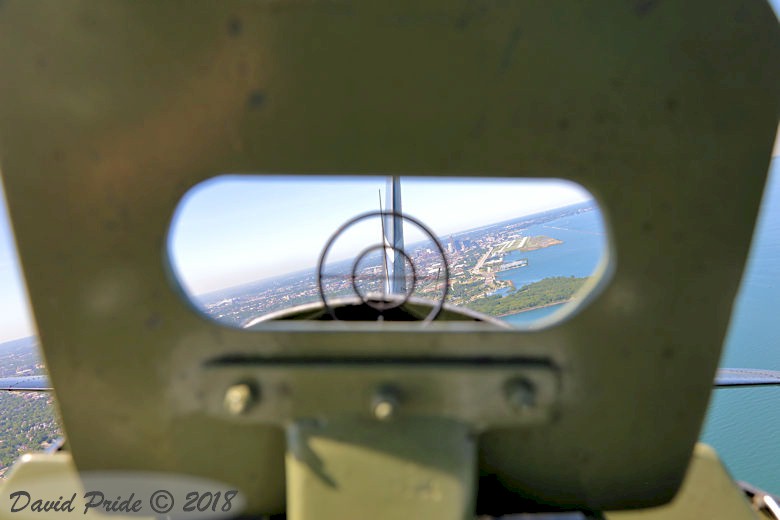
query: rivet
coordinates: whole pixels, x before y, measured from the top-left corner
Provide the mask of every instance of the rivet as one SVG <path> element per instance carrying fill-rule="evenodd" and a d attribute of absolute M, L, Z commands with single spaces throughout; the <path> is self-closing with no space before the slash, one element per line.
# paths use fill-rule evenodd
<path fill-rule="evenodd" d="M 255 386 L 249 383 L 240 383 L 230 386 L 227 390 L 224 399 L 224 405 L 227 411 L 233 415 L 240 415 L 245 413 L 257 400 L 259 394 Z"/>
<path fill-rule="evenodd" d="M 505 396 L 508 403 L 516 412 L 525 412 L 536 406 L 536 393 L 534 384 L 526 378 L 515 378 L 508 381 L 505 386 Z"/>
<path fill-rule="evenodd" d="M 371 409 L 373 415 L 377 420 L 384 421 L 390 420 L 397 415 L 399 406 L 399 392 L 393 387 L 383 386 L 376 391 L 372 404 Z"/>

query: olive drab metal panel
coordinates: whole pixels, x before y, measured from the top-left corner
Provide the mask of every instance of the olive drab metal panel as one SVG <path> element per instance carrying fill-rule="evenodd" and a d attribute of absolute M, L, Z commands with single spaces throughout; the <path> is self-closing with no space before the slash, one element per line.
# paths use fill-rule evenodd
<path fill-rule="evenodd" d="M 252 512 L 306 511 L 307 492 L 325 507 L 320 518 L 337 516 L 338 497 L 322 495 L 299 459 L 289 461 L 296 505 L 285 505 L 285 454 L 300 441 L 288 437 L 307 417 L 286 424 L 264 421 L 262 413 L 233 419 L 210 411 L 206 394 L 226 359 L 251 359 L 240 374 L 262 384 L 262 370 L 273 364 L 274 376 L 300 382 L 307 366 L 349 358 L 342 377 L 389 355 L 399 363 L 382 377 L 405 377 L 422 359 L 428 369 L 441 360 L 467 372 L 474 357 L 498 364 L 508 358 L 522 367 L 548 367 L 554 390 L 540 421 L 530 421 L 503 404 L 480 416 L 478 399 L 448 400 L 446 376 L 432 378 L 408 433 L 373 426 L 360 431 L 371 438 L 361 451 L 356 438 L 334 447 L 345 421 L 371 421 L 371 394 L 361 409 L 336 388 L 323 386 L 316 394 L 335 416 L 311 442 L 345 479 L 362 457 L 381 461 L 383 441 L 432 442 L 421 421 L 454 421 L 471 436 L 451 437 L 420 474 L 442 480 L 443 504 L 425 509 L 434 519 L 469 515 L 475 499 L 479 510 L 516 511 L 529 501 L 550 506 L 598 509 L 650 506 L 670 500 L 682 479 L 700 427 L 751 236 L 778 119 L 780 39 L 776 17 L 763 1 L 550 3 L 545 1 L 405 2 L 330 0 L 188 2 L 6 1 L 0 3 L 0 166 L 36 321 L 74 460 L 79 469 L 140 469 L 201 475 L 240 487 Z M 414 324 L 276 323 L 257 331 L 228 330 L 206 320 L 190 307 L 172 282 L 164 252 L 170 217 L 181 196 L 194 184 L 223 172 L 523 176 L 569 178 L 594 193 L 610 227 L 612 280 L 575 317 L 551 329 L 524 333 L 450 322 L 420 328 Z M 484 402 L 502 402 L 509 394 L 488 375 L 477 387 Z M 389 450 L 391 476 L 399 482 L 414 450 Z M 479 483 L 462 478 L 469 470 L 482 476 Z M 313 403 L 294 401 L 292 409 L 309 410 Z"/>

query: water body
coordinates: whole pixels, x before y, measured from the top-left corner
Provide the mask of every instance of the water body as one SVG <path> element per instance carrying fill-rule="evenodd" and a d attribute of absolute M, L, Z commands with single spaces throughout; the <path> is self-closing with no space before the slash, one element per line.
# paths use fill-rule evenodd
<path fill-rule="evenodd" d="M 780 369 L 780 161 L 776 158 L 771 165 L 769 178 L 749 260 L 732 316 L 721 362 L 722 367 Z M 780 387 L 736 388 L 715 390 L 700 439 L 714 446 L 734 478 L 749 482 L 769 492 L 780 494 Z M 604 249 L 605 236 L 597 234 L 602 228 L 600 215 L 596 211 L 565 218 L 529 228 L 527 234 L 544 235 L 563 240 L 564 244 L 526 253 L 512 252 L 506 260 L 528 257 L 529 266 L 499 274 L 500 278 L 512 280 L 517 288 L 550 276 L 586 276 L 592 273 Z M 562 304 L 503 317 L 504 321 L 523 327 L 558 310 Z"/>
<path fill-rule="evenodd" d="M 722 367 L 780 369 L 780 160 L 776 157 L 773 161 L 749 260 L 732 316 L 721 362 Z M 715 447 L 734 477 L 751 483 L 775 494 L 780 494 L 780 387 L 720 389 L 714 392 L 701 439 Z"/>
<path fill-rule="evenodd" d="M 588 276 L 592 274 L 606 249 L 606 239 L 603 220 L 599 211 L 596 210 L 562 218 L 543 224 L 529 227 L 523 234 L 534 236 L 543 235 L 560 240 L 564 243 L 530 252 L 514 251 L 505 256 L 505 262 L 528 258 L 528 266 L 498 273 L 498 278 L 512 281 L 517 289 L 523 286 L 552 276 Z"/>
<path fill-rule="evenodd" d="M 516 289 L 549 277 L 566 276 L 584 277 L 592 274 L 606 250 L 607 241 L 604 229 L 603 219 L 598 209 L 562 218 L 539 225 L 532 226 L 522 232 L 526 235 L 543 235 L 563 241 L 561 244 L 529 252 L 514 251 L 505 256 L 505 263 L 527 257 L 528 261 L 527 266 L 502 272 L 497 275 L 499 279 L 512 281 Z M 559 304 L 501 317 L 501 319 L 522 329 L 554 313 L 566 304 Z"/>

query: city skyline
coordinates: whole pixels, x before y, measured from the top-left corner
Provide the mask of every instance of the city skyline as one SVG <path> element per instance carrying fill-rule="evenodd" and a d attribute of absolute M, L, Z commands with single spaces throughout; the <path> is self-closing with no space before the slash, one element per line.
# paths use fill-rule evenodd
<path fill-rule="evenodd" d="M 314 267 L 328 238 L 344 223 L 357 215 L 379 210 L 379 194 L 381 190 L 383 206 L 386 177 L 283 177 L 275 176 L 253 177 L 224 176 L 194 189 L 184 198 L 172 224 L 169 248 L 172 266 L 190 295 L 199 295 Z M 444 179 L 403 177 L 403 213 L 418 218 L 439 237 L 521 216 L 591 200 L 592 196 L 578 185 L 569 181 L 532 179 Z M 379 219 L 362 223 L 339 240 L 328 260 L 337 261 L 348 258 L 359 250 L 378 241 L 382 234 Z M 411 225 L 405 228 L 406 242 L 410 244 L 424 238 Z"/>

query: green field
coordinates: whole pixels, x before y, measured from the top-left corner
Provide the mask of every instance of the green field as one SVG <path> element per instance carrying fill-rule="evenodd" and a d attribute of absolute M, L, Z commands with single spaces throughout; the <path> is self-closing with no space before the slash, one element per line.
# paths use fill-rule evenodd
<path fill-rule="evenodd" d="M 489 296 L 475 300 L 468 305 L 470 309 L 494 316 L 501 316 L 565 301 L 570 300 L 583 285 L 588 277 L 577 278 L 573 277 L 551 277 L 528 285 L 519 290 L 502 297 L 498 295 Z"/>

